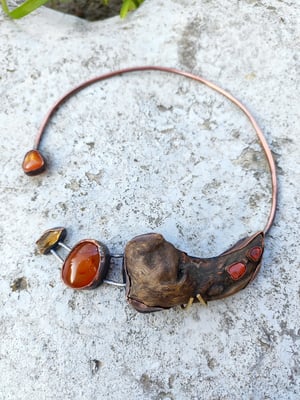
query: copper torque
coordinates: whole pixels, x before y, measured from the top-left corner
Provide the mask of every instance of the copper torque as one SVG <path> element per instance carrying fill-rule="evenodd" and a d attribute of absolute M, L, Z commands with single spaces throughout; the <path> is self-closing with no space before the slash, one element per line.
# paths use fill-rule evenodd
<path fill-rule="evenodd" d="M 104 244 L 90 239 L 85 239 L 70 249 L 63 242 L 67 231 L 61 227 L 49 229 L 37 241 L 38 250 L 44 254 L 51 252 L 63 261 L 62 278 L 67 285 L 75 289 L 91 289 L 104 282 L 126 287 L 126 296 L 129 303 L 137 310 L 141 312 L 150 312 L 169 308 L 181 304 L 191 305 L 195 300 L 203 304 L 229 296 L 244 288 L 252 281 L 259 271 L 264 250 L 264 238 L 272 226 L 276 214 L 278 188 L 275 163 L 269 146 L 263 133 L 255 119 L 248 109 L 237 99 L 228 92 L 211 82 L 199 76 L 173 68 L 158 66 L 138 66 L 118 70 L 94 77 L 81 83 L 60 97 L 48 112 L 41 124 L 36 137 L 33 150 L 26 153 L 23 163 L 23 171 L 29 175 L 35 175 L 43 171 L 46 166 L 45 161 L 39 150 L 40 144 L 46 129 L 51 118 L 62 104 L 75 94 L 92 84 L 124 74 L 147 71 L 157 71 L 179 75 L 203 84 L 227 98 L 245 114 L 254 129 L 267 160 L 270 172 L 272 186 L 271 205 L 268 217 L 264 228 L 250 237 L 240 240 L 228 250 L 216 257 L 204 258 L 192 257 L 177 249 L 159 234 L 151 233 L 137 236 L 128 242 L 124 250 L 124 254 L 112 255 Z M 110 261 L 114 258 L 123 258 L 123 266 L 125 278 L 125 282 L 117 283 L 109 281 L 106 276 Z M 56 250 L 60 247 L 70 252 L 65 260 L 58 256 Z M 89 270 L 89 277 L 85 272 Z"/>

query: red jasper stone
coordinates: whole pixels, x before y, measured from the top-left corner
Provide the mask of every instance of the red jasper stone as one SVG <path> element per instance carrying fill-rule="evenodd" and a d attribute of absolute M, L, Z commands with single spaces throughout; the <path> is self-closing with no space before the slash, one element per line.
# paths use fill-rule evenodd
<path fill-rule="evenodd" d="M 23 171 L 28 175 L 36 175 L 44 171 L 45 169 L 45 161 L 43 157 L 39 151 L 37 150 L 32 150 L 28 152 L 27 152 L 24 158 L 22 165 Z"/>
<path fill-rule="evenodd" d="M 255 262 L 258 262 L 260 259 L 263 251 L 261 247 L 259 246 L 257 246 L 250 249 L 247 255 L 249 259 L 250 259 Z"/>
<path fill-rule="evenodd" d="M 89 289 L 98 286 L 103 280 L 107 271 L 108 261 L 107 250 L 105 246 L 98 242 L 91 240 L 83 240 L 73 247 L 73 248 L 67 257 L 62 268 L 62 278 L 65 284 L 70 287 L 76 289 Z"/>
<path fill-rule="evenodd" d="M 240 262 L 239 263 L 235 263 L 227 267 L 227 271 L 233 280 L 239 280 L 246 272 L 246 265 Z"/>

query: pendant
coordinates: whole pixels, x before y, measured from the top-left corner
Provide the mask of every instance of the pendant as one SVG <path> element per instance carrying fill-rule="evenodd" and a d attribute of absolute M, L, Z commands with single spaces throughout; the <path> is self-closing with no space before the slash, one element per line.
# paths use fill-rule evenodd
<path fill-rule="evenodd" d="M 264 249 L 264 233 L 260 232 L 241 240 L 228 250 L 217 257 L 207 258 L 199 258 L 190 256 L 167 242 L 161 234 L 151 233 L 138 236 L 127 243 L 124 254 L 111 254 L 105 244 L 92 239 L 84 239 L 71 248 L 63 242 L 66 236 L 66 229 L 62 227 L 46 230 L 36 243 L 38 249 L 41 254 L 51 253 L 62 262 L 61 276 L 64 283 L 72 289 L 93 289 L 103 283 L 126 287 L 126 299 L 138 312 L 152 312 L 170 308 L 179 305 L 190 306 L 195 300 L 206 305 L 208 301 L 216 300 L 230 296 L 243 289 L 254 279 L 259 270 Z M 123 275 L 126 281 L 116 282 L 106 279 L 112 258 L 122 258 Z M 65 259 L 58 254 L 58 248 L 68 252 Z"/>

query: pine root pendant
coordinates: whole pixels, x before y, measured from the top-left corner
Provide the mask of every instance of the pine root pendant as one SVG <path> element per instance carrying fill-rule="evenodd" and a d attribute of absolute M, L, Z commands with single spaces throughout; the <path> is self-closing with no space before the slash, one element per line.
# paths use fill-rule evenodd
<path fill-rule="evenodd" d="M 204 305 L 209 301 L 225 298 L 245 288 L 255 277 L 260 267 L 264 246 L 264 232 L 259 232 L 249 238 L 242 239 L 234 246 L 220 256 L 211 258 L 202 258 L 192 257 L 177 249 L 170 243 L 165 240 L 162 235 L 153 233 L 139 236 L 131 240 L 126 246 L 125 250 L 124 265 L 126 276 L 126 292 L 128 302 L 139 311 L 144 312 L 156 311 L 172 307 L 177 305 L 190 304 L 196 299 Z"/>
<path fill-rule="evenodd" d="M 153 233 L 138 236 L 127 243 L 124 255 L 111 255 L 105 245 L 97 241 L 89 239 L 82 240 L 71 249 L 63 243 L 67 231 L 61 227 L 47 230 L 37 242 L 38 249 L 43 255 L 50 252 L 62 261 L 62 280 L 68 286 L 74 289 L 92 289 L 104 282 L 121 286 L 126 286 L 126 294 L 127 300 L 138 312 L 152 312 L 170 308 L 178 305 L 191 304 L 195 299 L 204 305 L 209 301 L 220 299 L 231 295 L 246 287 L 251 280 L 255 277 L 260 267 L 264 246 L 264 233 L 260 232 L 248 238 L 242 240 L 220 256 L 211 258 L 203 258 L 192 257 L 177 249 L 159 234 Z M 106 279 L 107 272 L 111 261 L 113 257 L 123 258 L 123 266 L 126 278 L 126 282 L 117 283 Z M 60 257 L 56 251 L 57 247 L 61 247 L 69 252 L 65 260 Z"/>

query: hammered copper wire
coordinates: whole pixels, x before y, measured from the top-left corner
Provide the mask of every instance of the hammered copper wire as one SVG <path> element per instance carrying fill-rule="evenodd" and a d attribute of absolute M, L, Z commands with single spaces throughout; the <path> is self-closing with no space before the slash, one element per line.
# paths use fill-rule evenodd
<path fill-rule="evenodd" d="M 159 66 L 138 66 L 121 69 L 103 74 L 87 80 L 83 82 L 66 93 L 54 104 L 45 117 L 40 127 L 35 140 L 34 149 L 38 149 L 45 130 L 52 116 L 62 104 L 72 96 L 81 90 L 94 83 L 126 73 L 142 71 L 158 71 L 176 74 L 186 77 L 201 83 L 209 87 L 227 98 L 244 112 L 252 125 L 256 133 L 267 160 L 269 167 L 271 176 L 272 188 L 272 194 L 271 207 L 267 221 L 263 230 L 264 234 L 268 232 L 272 225 L 275 217 L 277 202 L 278 187 L 275 163 L 269 146 L 263 133 L 255 119 L 247 108 L 237 99 L 228 92 L 211 82 L 197 75 L 172 68 Z"/>

